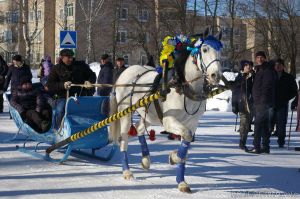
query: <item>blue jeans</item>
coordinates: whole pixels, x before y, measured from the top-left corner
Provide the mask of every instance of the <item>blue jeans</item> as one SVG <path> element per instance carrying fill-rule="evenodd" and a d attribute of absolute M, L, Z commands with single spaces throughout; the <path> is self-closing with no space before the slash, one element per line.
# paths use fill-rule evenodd
<path fill-rule="evenodd" d="M 65 113 L 65 109 L 66 99 L 57 99 L 59 100 L 55 100 L 55 118 L 54 116 L 55 122 L 54 127 L 57 131 L 60 127 L 60 125 Z"/>

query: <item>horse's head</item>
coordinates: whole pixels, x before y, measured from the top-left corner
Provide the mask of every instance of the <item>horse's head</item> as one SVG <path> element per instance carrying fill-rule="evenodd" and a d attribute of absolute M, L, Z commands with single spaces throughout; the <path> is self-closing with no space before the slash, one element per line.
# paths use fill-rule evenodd
<path fill-rule="evenodd" d="M 221 77 L 221 70 L 220 55 L 220 51 L 222 47 L 222 42 L 221 44 L 220 40 L 222 36 L 221 32 L 215 36 L 204 33 L 195 44 L 195 47 L 192 52 L 192 55 L 198 68 L 202 71 L 206 78 L 208 84 L 211 85 L 217 85 Z"/>

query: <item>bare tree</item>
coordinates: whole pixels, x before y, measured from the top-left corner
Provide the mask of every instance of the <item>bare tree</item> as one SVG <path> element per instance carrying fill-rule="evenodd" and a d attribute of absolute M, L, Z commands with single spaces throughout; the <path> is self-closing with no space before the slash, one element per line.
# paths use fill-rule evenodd
<path fill-rule="evenodd" d="M 276 56 L 287 60 L 290 69 L 290 73 L 295 76 L 296 72 L 296 58 L 298 54 L 298 50 L 297 48 L 298 42 L 297 37 L 299 37 L 300 22 L 295 5 L 296 1 L 294 0 L 264 0 L 262 1 L 248 0 L 247 5 L 244 6 L 245 10 L 245 14 L 248 14 L 247 22 L 254 27 L 257 32 L 262 36 L 267 45 Z M 250 10 L 249 4 L 252 4 L 255 8 Z"/>
<path fill-rule="evenodd" d="M 93 26 L 96 18 L 100 16 L 100 12 L 101 9 L 104 3 L 104 0 L 79 0 L 79 4 L 82 10 L 86 23 L 86 40 L 87 44 L 86 55 L 86 63 L 88 63 L 90 59 L 90 57 L 92 53 L 92 46 L 93 46 L 92 42 Z M 103 13 L 103 12 L 101 13 L 102 15 Z"/>
<path fill-rule="evenodd" d="M 19 0 L 17 3 L 19 4 L 21 17 L 22 20 L 21 23 L 23 31 L 23 36 L 25 43 L 26 49 L 26 53 L 25 58 L 30 64 L 31 59 L 31 55 L 33 42 L 41 32 L 42 30 L 43 29 L 39 30 L 39 18 L 38 5 L 43 2 L 40 0 L 29 0 L 31 1 L 25 0 Z M 32 27 L 33 31 L 31 33 L 31 29 L 29 23 L 29 15 L 31 9 L 33 12 L 33 16 L 34 24 Z"/>
<path fill-rule="evenodd" d="M 218 13 L 220 0 L 216 0 L 212 2 L 209 0 L 203 0 L 204 4 L 204 6 L 206 26 L 211 26 L 212 28 L 212 33 L 214 34 L 217 30 L 216 24 L 216 20 L 218 16 Z"/>

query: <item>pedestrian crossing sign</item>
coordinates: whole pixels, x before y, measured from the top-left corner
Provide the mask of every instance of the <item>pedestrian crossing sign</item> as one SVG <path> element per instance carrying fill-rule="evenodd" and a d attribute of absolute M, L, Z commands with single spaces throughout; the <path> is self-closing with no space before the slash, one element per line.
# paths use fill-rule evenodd
<path fill-rule="evenodd" d="M 77 48 L 77 32 L 75 31 L 60 31 L 60 48 Z"/>

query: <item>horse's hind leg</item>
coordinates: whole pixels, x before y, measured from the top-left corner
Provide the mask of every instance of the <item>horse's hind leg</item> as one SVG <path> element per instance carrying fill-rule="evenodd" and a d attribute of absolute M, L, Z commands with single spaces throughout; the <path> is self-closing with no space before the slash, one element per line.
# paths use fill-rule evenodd
<path fill-rule="evenodd" d="M 141 164 L 143 168 L 144 169 L 148 170 L 150 167 L 150 155 L 149 150 L 147 145 L 147 141 L 146 141 L 144 133 L 145 131 L 145 124 L 143 120 L 142 119 L 137 123 L 136 128 L 136 129 L 138 133 L 138 138 L 141 146 L 142 156 L 142 160 Z"/>

